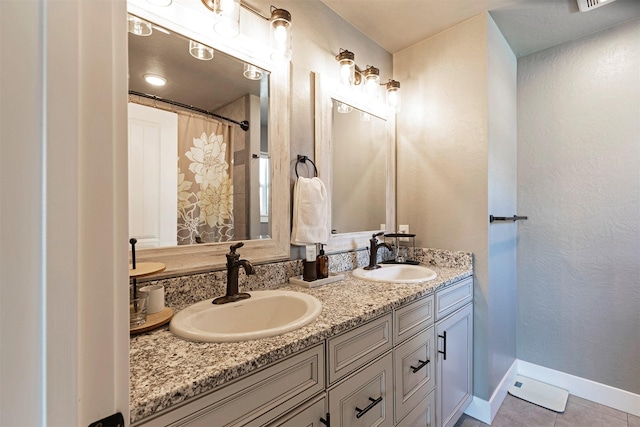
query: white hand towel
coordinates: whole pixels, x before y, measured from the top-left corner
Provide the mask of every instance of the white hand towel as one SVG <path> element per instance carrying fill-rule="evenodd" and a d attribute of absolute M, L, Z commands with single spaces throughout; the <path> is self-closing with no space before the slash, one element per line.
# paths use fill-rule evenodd
<path fill-rule="evenodd" d="M 294 186 L 294 199 L 291 244 L 300 245 L 319 243 L 326 243 L 328 239 L 328 205 L 326 188 L 321 180 L 318 177 L 310 178 L 299 177 Z"/>

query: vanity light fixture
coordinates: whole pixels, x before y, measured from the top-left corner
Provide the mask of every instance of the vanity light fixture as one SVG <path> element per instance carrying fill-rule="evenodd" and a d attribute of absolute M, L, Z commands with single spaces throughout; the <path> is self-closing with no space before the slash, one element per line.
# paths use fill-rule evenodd
<path fill-rule="evenodd" d="M 388 106 L 393 109 L 397 112 L 400 108 L 400 82 L 393 80 L 389 80 L 389 82 L 385 84 L 386 88 L 387 98 L 386 96 Z"/>
<path fill-rule="evenodd" d="M 291 60 L 292 53 L 291 44 L 291 28 L 292 24 L 291 15 L 287 10 L 281 9 L 271 6 L 271 16 L 267 17 L 238 0 L 201 0 L 205 7 L 213 12 L 215 16 L 214 30 L 219 34 L 228 37 L 236 37 L 239 33 L 240 6 L 254 14 L 266 20 L 270 20 L 270 39 L 272 51 L 271 58 L 277 61 L 283 61 L 287 62 Z"/>
<path fill-rule="evenodd" d="M 377 94 L 380 83 L 379 69 L 372 66 L 368 66 L 362 73 L 364 80 L 364 90 L 366 94 L 370 99 L 375 100 L 377 99 Z"/>
<path fill-rule="evenodd" d="M 190 40 L 189 45 L 189 51 L 192 56 L 197 59 L 205 61 L 213 59 L 214 55 L 214 50 L 208 46 L 192 40 Z"/>
<path fill-rule="evenodd" d="M 356 81 L 356 75 L 355 70 L 356 68 L 354 59 L 355 57 L 354 53 L 347 50 L 341 48 L 339 54 L 335 57 L 338 62 L 339 82 L 343 85 L 348 87 L 360 83 Z"/>
<path fill-rule="evenodd" d="M 167 80 L 163 77 L 158 75 L 152 74 L 145 74 L 144 77 L 145 81 L 150 84 L 154 86 L 164 86 L 167 82 Z"/>
<path fill-rule="evenodd" d="M 135 35 L 140 36 L 148 36 L 152 34 L 152 27 L 151 23 L 150 23 L 132 15 L 128 15 L 128 31 Z"/>
<path fill-rule="evenodd" d="M 215 32 L 222 36 L 230 38 L 235 37 L 239 34 L 240 2 L 240 0 L 201 0 L 206 7 L 214 13 L 214 23 L 213 27 Z"/>
<path fill-rule="evenodd" d="M 271 12 L 270 33 L 271 47 L 273 51 L 271 55 L 271 59 L 281 62 L 287 62 L 291 60 L 292 53 L 291 44 L 291 28 L 292 24 L 291 15 L 287 10 L 275 8 L 272 5 Z"/>
<path fill-rule="evenodd" d="M 263 70 L 251 64 L 245 63 L 244 65 L 244 69 L 243 74 L 245 78 L 252 80 L 260 80 L 263 74 Z"/>
<path fill-rule="evenodd" d="M 335 58 L 338 62 L 339 74 L 339 82 L 346 87 L 351 87 L 359 85 L 363 82 L 364 91 L 369 100 L 376 101 L 378 97 L 378 87 L 382 85 L 386 86 L 387 100 L 387 105 L 394 110 L 398 111 L 400 103 L 399 93 L 400 85 L 399 81 L 391 80 L 387 83 L 380 83 L 380 72 L 378 68 L 368 65 L 365 70 L 361 70 L 355 63 L 355 57 L 354 53 L 341 48 L 338 54 Z"/>

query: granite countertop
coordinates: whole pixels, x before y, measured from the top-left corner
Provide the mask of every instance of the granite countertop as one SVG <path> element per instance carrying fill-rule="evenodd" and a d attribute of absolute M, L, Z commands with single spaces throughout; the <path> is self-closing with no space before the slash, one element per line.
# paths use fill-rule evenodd
<path fill-rule="evenodd" d="M 130 419 L 132 423 L 138 421 L 225 383 L 320 342 L 325 339 L 353 328 L 404 304 L 410 302 L 473 274 L 472 269 L 466 267 L 448 268 L 429 265 L 439 275 L 433 281 L 416 284 L 375 283 L 354 278 L 350 272 L 345 272 L 345 280 L 310 289 L 288 284 L 277 288 L 308 293 L 319 299 L 323 305 L 321 314 L 314 322 L 300 329 L 279 336 L 237 343 L 202 343 L 186 341 L 172 334 L 167 326 L 145 334 L 133 336 L 130 341 Z"/>

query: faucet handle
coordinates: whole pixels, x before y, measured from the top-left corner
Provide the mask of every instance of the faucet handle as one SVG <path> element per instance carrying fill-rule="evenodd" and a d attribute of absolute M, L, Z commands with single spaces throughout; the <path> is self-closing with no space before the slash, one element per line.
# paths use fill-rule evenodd
<path fill-rule="evenodd" d="M 372 239 L 375 239 L 380 236 L 384 234 L 384 231 L 382 231 L 372 234 Z"/>
<path fill-rule="evenodd" d="M 235 254 L 236 249 L 238 249 L 244 246 L 244 243 L 242 242 L 237 242 L 239 243 L 230 246 L 230 254 Z"/>

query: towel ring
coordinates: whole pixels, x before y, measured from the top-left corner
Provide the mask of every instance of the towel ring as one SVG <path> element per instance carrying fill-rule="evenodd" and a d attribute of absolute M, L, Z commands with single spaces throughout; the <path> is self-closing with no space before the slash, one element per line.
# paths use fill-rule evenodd
<path fill-rule="evenodd" d="M 297 155 L 297 161 L 295 169 L 296 175 L 298 178 L 299 176 L 297 168 L 300 163 L 306 163 L 306 161 L 308 161 L 313 165 L 314 171 L 314 177 L 317 177 L 318 174 L 316 166 L 314 162 L 306 156 L 302 155 Z"/>

